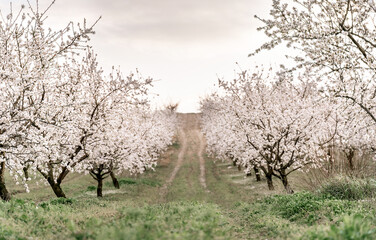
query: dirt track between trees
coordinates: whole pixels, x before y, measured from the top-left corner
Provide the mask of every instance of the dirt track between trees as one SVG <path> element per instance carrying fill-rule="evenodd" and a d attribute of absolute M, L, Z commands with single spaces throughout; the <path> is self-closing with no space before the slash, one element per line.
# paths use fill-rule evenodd
<path fill-rule="evenodd" d="M 181 167 L 183 161 L 187 146 L 187 141 L 185 132 L 183 129 L 179 129 L 179 131 L 178 138 L 181 145 L 181 148 L 178 155 L 178 159 L 175 167 L 172 172 L 170 176 L 162 187 L 161 190 L 160 195 L 164 198 L 167 193 L 168 189 L 171 185 L 174 180 L 176 176 L 176 175 Z"/>
<path fill-rule="evenodd" d="M 184 163 L 195 162 L 199 162 L 199 173 L 196 177 L 199 181 L 203 189 L 208 192 L 207 187 L 205 175 L 205 161 L 203 157 L 203 154 L 205 150 L 205 143 L 204 138 L 200 130 L 200 114 L 180 114 L 179 118 L 178 141 L 180 146 L 178 156 L 174 167 L 171 173 L 163 186 L 162 186 L 160 194 L 164 198 L 168 192 L 170 187 L 178 176 L 179 171 Z M 186 179 L 188 185 L 192 187 L 193 176 Z"/>

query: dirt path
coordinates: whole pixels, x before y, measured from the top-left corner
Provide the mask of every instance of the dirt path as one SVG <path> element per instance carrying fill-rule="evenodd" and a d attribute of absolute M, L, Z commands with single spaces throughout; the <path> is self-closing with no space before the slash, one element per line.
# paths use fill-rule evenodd
<path fill-rule="evenodd" d="M 162 198 L 165 198 L 171 186 L 176 179 L 177 175 L 181 169 L 183 163 L 188 165 L 187 169 L 190 171 L 181 173 L 185 183 L 190 190 L 195 185 L 194 183 L 198 180 L 202 188 L 207 192 L 209 192 L 207 187 L 205 175 L 205 161 L 203 157 L 203 154 L 205 150 L 205 142 L 202 134 L 200 130 L 200 115 L 196 114 L 179 114 L 179 129 L 178 140 L 180 145 L 180 149 L 176 160 L 175 166 L 172 171 L 165 183 L 161 188 L 160 194 Z M 171 160 L 174 162 L 174 159 Z"/>
<path fill-rule="evenodd" d="M 178 155 L 178 159 L 176 165 L 173 170 L 170 176 L 162 187 L 161 190 L 160 194 L 162 198 L 166 196 L 168 189 L 169 186 L 171 185 L 175 178 L 183 162 L 185 154 L 187 147 L 187 139 L 184 128 L 183 130 L 181 127 L 179 130 L 179 136 L 178 138 L 181 145 L 181 147 Z"/>
<path fill-rule="evenodd" d="M 179 134 L 179 139 L 181 143 L 181 149 L 178 156 L 178 160 L 176 165 L 173 171 L 170 176 L 170 177 L 166 182 L 166 184 L 171 184 L 174 180 L 181 166 L 184 159 L 185 154 L 187 147 L 187 140 L 186 135 L 184 130 L 182 129 Z"/>

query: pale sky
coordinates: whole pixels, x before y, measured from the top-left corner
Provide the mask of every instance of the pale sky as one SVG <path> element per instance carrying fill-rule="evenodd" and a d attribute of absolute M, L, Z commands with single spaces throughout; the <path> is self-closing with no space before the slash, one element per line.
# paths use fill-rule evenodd
<path fill-rule="evenodd" d="M 197 112 L 199 107 L 199 98 L 208 94 L 214 90 L 218 77 L 231 80 L 239 67 L 234 63 L 238 62 L 242 69 L 248 69 L 257 64 L 278 64 L 284 61 L 283 54 L 277 51 L 265 52 L 258 56 L 248 59 L 247 55 L 262 44 L 266 39 L 262 32 L 255 30 L 261 24 L 253 15 L 267 16 L 272 4 L 272 0 L 98 0 L 57 0 L 54 6 L 50 9 L 46 23 L 54 29 L 64 26 L 70 21 L 82 21 L 85 17 L 90 24 L 100 16 L 103 16 L 95 28 L 96 33 L 92 38 L 91 44 L 98 55 L 98 60 L 105 70 L 110 70 L 111 66 L 119 66 L 125 75 L 138 69 L 144 77 L 151 77 L 156 80 L 154 87 L 151 91 L 155 97 L 153 101 L 154 105 L 159 106 L 172 102 L 180 102 L 179 112 Z M 0 9 L 4 12 L 9 12 L 9 0 L 0 0 Z M 39 0 L 42 9 L 49 4 L 51 0 Z M 26 3 L 26 0 L 13 0 L 14 9 L 21 3 Z M 30 0 L 33 4 L 36 0 Z"/>

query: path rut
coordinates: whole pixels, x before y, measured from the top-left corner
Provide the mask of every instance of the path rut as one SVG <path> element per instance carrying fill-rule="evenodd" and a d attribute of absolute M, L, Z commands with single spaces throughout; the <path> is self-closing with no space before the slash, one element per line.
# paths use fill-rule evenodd
<path fill-rule="evenodd" d="M 204 138 L 200 130 L 200 115 L 196 114 L 180 114 L 179 119 L 178 142 L 179 140 L 180 147 L 175 167 L 173 169 L 169 177 L 161 188 L 160 194 L 162 198 L 165 198 L 168 192 L 170 187 L 173 183 L 184 161 L 188 163 L 192 163 L 196 162 L 199 163 L 199 173 L 197 177 L 192 178 L 190 177 L 185 180 L 188 181 L 193 181 L 193 179 L 198 179 L 203 189 L 207 192 L 209 192 L 206 182 L 205 171 L 205 161 L 203 155 L 205 148 L 205 143 Z M 189 186 L 192 186 L 192 182 L 187 182 Z"/>
<path fill-rule="evenodd" d="M 199 145 L 198 154 L 200 165 L 200 173 L 199 180 L 202 186 L 205 190 L 209 192 L 209 191 L 207 188 L 205 173 L 205 161 L 203 157 L 203 152 L 205 148 L 205 142 L 202 133 L 198 130 L 196 130 L 196 134 L 200 144 Z"/>
<path fill-rule="evenodd" d="M 171 185 L 175 178 L 183 162 L 185 154 L 187 147 L 187 138 L 184 129 L 179 129 L 179 136 L 178 138 L 181 145 L 181 148 L 178 155 L 178 159 L 176 165 L 171 173 L 171 175 L 170 176 L 162 187 L 160 193 L 161 197 L 165 197 L 167 193 L 169 185 L 170 186 Z"/>

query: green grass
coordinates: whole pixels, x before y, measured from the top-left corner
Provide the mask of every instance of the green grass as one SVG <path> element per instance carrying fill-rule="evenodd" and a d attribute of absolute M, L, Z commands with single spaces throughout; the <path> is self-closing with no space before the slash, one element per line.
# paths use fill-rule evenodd
<path fill-rule="evenodd" d="M 374 224 L 374 219 L 369 217 L 365 217 L 359 214 L 353 214 L 355 215 L 344 216 L 339 224 L 313 231 L 309 231 L 303 235 L 303 239 L 331 240 L 353 240 L 357 239 L 362 240 L 371 240 L 376 239 L 376 228 Z"/>
<path fill-rule="evenodd" d="M 354 179 L 341 177 L 337 178 L 331 180 L 325 184 L 321 187 L 320 192 L 322 195 L 326 195 L 331 196 L 338 199 L 357 200 L 368 198 L 376 197 L 376 180 L 372 179 Z"/>
<path fill-rule="evenodd" d="M 120 186 L 127 185 L 138 184 L 142 184 L 154 187 L 158 187 L 163 185 L 161 183 L 159 180 L 153 179 L 142 178 L 138 179 L 130 178 L 122 178 L 118 180 Z M 107 182 L 106 184 L 107 186 L 111 186 L 112 184 L 112 182 Z"/>
<path fill-rule="evenodd" d="M 254 230 L 254 234 L 271 239 L 316 239 L 315 233 L 318 233 L 317 239 L 369 239 L 367 238 L 325 238 L 325 236 L 333 235 L 336 231 L 338 233 L 345 231 L 364 232 L 365 235 L 372 229 L 376 228 L 376 210 L 370 203 L 366 202 L 346 200 L 341 200 L 309 192 L 301 192 L 290 195 L 278 195 L 266 197 L 251 203 L 239 202 L 236 206 L 237 212 L 240 216 L 241 224 Z M 365 225 L 358 225 L 360 217 Z M 354 221 L 348 219 L 352 219 L 356 216 Z M 347 236 L 352 234 L 344 233 Z"/>
<path fill-rule="evenodd" d="M 78 239 L 130 239 L 128 240 L 168 239 L 231 239 L 228 224 L 225 217 L 220 214 L 220 210 L 217 205 L 207 203 L 193 202 L 173 202 L 169 203 L 149 206 L 138 208 L 125 208 L 120 211 L 119 219 L 108 223 L 103 223 L 98 219 L 93 220 L 88 223 L 84 232 L 79 230 L 75 230 L 75 226 L 71 227 L 73 230 L 72 236 Z"/>
<path fill-rule="evenodd" d="M 98 188 L 95 186 L 91 185 L 87 187 L 87 191 L 94 191 Z"/>
<path fill-rule="evenodd" d="M 354 202 L 345 200 L 340 200 L 319 196 L 309 192 L 300 192 L 292 195 L 279 195 L 268 197 L 256 203 L 263 205 L 269 209 L 270 209 L 271 213 L 293 222 L 297 222 L 312 225 L 321 219 L 325 219 L 332 221 L 335 216 L 342 214 L 349 214 L 354 211 L 361 211 L 358 204 Z"/>
<path fill-rule="evenodd" d="M 35 202 L 18 199 L 0 203 L 0 219 L 2 223 L 0 227 L 0 239 L 25 239 L 32 238 L 55 239 L 177 239 L 231 239 L 231 233 L 227 218 L 221 214 L 220 207 L 215 204 L 199 202 L 174 202 L 137 207 L 129 205 L 122 205 L 118 206 L 111 201 L 93 198 L 94 199 L 55 199 L 37 204 Z M 106 210 L 116 207 L 112 212 L 112 218 L 107 218 L 99 215 L 104 214 Z"/>
<path fill-rule="evenodd" d="M 54 199 L 48 202 L 44 202 L 39 205 L 32 201 L 26 201 L 19 199 L 15 199 L 8 202 L 0 202 L 0 218 L 1 220 L 0 235 L 4 239 L 28 239 L 32 238 L 55 239 L 61 238 L 62 239 L 68 236 L 67 225 L 72 219 L 73 216 L 78 218 L 75 220 L 80 220 L 84 216 L 79 216 L 78 211 L 91 206 L 96 201 L 86 201 L 85 205 L 82 202 L 74 201 L 70 199 L 64 200 L 60 200 Z"/>
<path fill-rule="evenodd" d="M 206 180 L 209 192 L 203 189 L 199 180 L 200 168 L 195 151 L 188 151 L 180 170 L 169 187 L 165 196 L 161 196 L 161 189 L 175 167 L 179 145 L 171 147 L 169 152 L 172 161 L 154 171 L 148 171 L 139 176 L 123 175 L 118 176 L 121 190 L 114 189 L 110 178 L 105 180 L 104 191 L 111 190 L 101 198 L 95 198 L 96 182 L 88 175 L 69 174 L 62 186 L 68 199 L 56 199 L 50 187 L 32 181 L 30 185 L 31 193 L 26 193 L 8 178 L 9 190 L 16 192 L 11 202 L 0 202 L 0 239 L 161 239 L 318 239 L 322 240 L 357 239 L 375 239 L 376 203 L 373 197 L 373 181 L 351 180 L 327 183 L 316 193 L 303 191 L 299 184 L 299 173 L 295 173 L 290 179 L 297 193 L 290 195 L 284 194 L 283 186 L 275 179 L 276 191 L 268 191 L 265 180 L 257 182 L 252 175 L 245 183 L 239 184 L 238 169 L 225 164 L 217 164 L 205 155 Z"/>

